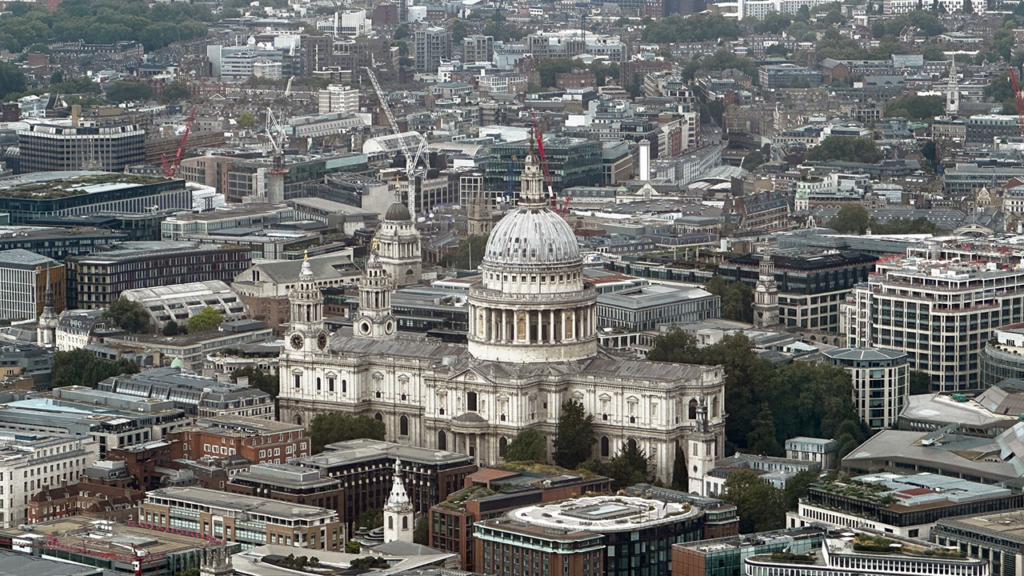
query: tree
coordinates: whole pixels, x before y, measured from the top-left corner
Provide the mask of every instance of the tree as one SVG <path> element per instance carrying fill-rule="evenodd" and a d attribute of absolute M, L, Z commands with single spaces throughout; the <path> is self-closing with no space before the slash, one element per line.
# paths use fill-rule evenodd
<path fill-rule="evenodd" d="M 753 429 L 749 435 L 747 441 L 748 451 L 757 455 L 780 456 L 782 453 L 782 449 L 776 437 L 776 433 L 772 413 L 767 402 L 762 403 L 759 413 L 753 424 Z"/>
<path fill-rule="evenodd" d="M 142 82 L 133 82 L 119 81 L 107 88 L 106 93 L 107 100 L 113 103 L 138 102 L 148 101 L 152 96 L 152 89 L 149 85 Z"/>
<path fill-rule="evenodd" d="M 414 538 L 414 543 L 424 546 L 429 546 L 429 525 L 428 514 L 421 514 L 415 523 L 413 538 Z"/>
<path fill-rule="evenodd" d="M 507 446 L 504 458 L 506 462 L 532 462 L 545 463 L 547 460 L 547 442 L 543 435 L 537 430 L 532 428 L 528 428 L 519 433 Z"/>
<path fill-rule="evenodd" d="M 752 307 L 754 298 L 753 290 L 750 285 L 742 282 L 729 282 L 721 276 L 714 276 L 705 286 L 705 290 L 721 298 L 722 308 L 722 318 L 748 323 L 753 321 L 753 311 Z"/>
<path fill-rule="evenodd" d="M 971 0 L 964 0 L 963 7 L 963 14 L 973 14 L 974 12 L 973 5 Z"/>
<path fill-rule="evenodd" d="M 50 84 L 58 84 L 63 82 L 63 74 L 60 70 L 56 70 L 51 76 L 50 80 Z"/>
<path fill-rule="evenodd" d="M 237 116 L 236 121 L 237 126 L 241 129 L 250 129 L 254 127 L 256 123 L 256 119 L 254 115 L 248 112 L 242 112 Z"/>
<path fill-rule="evenodd" d="M 869 212 L 860 204 L 850 203 L 842 206 L 836 215 L 826 223 L 826 227 L 831 228 L 839 232 L 844 233 L 864 234 L 868 227 L 870 220 Z"/>
<path fill-rule="evenodd" d="M 68 351 L 57 351 L 53 357 L 51 371 L 51 379 L 54 387 L 71 386 L 75 385 L 96 388 L 99 382 L 108 378 L 124 374 L 134 374 L 139 372 L 138 366 L 133 362 L 123 359 L 115 361 L 99 359 L 86 349 L 76 349 Z"/>
<path fill-rule="evenodd" d="M 187 331 L 191 334 L 212 330 L 216 328 L 223 322 L 224 318 L 223 313 L 212 307 L 206 306 L 197 314 L 190 317 L 187 322 Z"/>
<path fill-rule="evenodd" d="M 838 160 L 842 161 L 875 164 L 882 160 L 882 155 L 874 141 L 870 139 L 852 136 L 842 136 L 830 135 L 822 142 L 808 151 L 805 158 L 809 161 L 821 161 Z"/>
<path fill-rule="evenodd" d="M 466 25 L 461 19 L 454 19 L 451 30 L 451 36 L 453 43 L 460 44 L 467 35 Z"/>
<path fill-rule="evenodd" d="M 310 423 L 309 433 L 312 445 L 312 453 L 320 453 L 326 445 L 349 440 L 364 438 L 379 440 L 383 441 L 385 437 L 385 427 L 382 421 L 362 415 L 353 416 L 334 412 L 317 414 Z"/>
<path fill-rule="evenodd" d="M 439 264 L 443 267 L 453 267 L 462 270 L 475 270 L 481 262 L 485 254 L 488 236 L 484 235 L 473 235 L 461 240 L 456 251 L 447 254 L 439 260 Z"/>
<path fill-rule="evenodd" d="M 279 393 L 279 379 L 277 374 L 273 372 L 266 373 L 254 366 L 248 366 L 234 370 L 231 374 L 231 380 L 236 383 L 240 377 L 244 377 L 248 379 L 249 386 L 260 390 L 268 394 L 273 398 L 277 397 Z"/>
<path fill-rule="evenodd" d="M 786 482 L 785 493 L 787 510 L 796 511 L 799 503 L 799 499 L 807 495 L 809 486 L 818 480 L 818 472 L 811 470 L 805 470 L 797 473 Z"/>
<path fill-rule="evenodd" d="M 162 331 L 165 336 L 173 336 L 177 335 L 182 331 L 176 321 L 170 319 L 164 326 Z"/>
<path fill-rule="evenodd" d="M 383 508 L 375 508 L 373 509 L 368 509 L 361 512 L 356 519 L 356 526 L 370 529 L 379 528 L 384 526 L 383 513 Z"/>
<path fill-rule="evenodd" d="M 355 540 L 350 540 L 345 543 L 345 553 L 352 554 L 357 554 L 361 551 L 361 546 L 359 542 Z"/>
<path fill-rule="evenodd" d="M 741 164 L 741 168 L 750 171 L 752 171 L 762 164 L 763 164 L 765 160 L 764 157 L 760 151 L 755 150 L 745 156 Z"/>
<path fill-rule="evenodd" d="M 166 85 L 163 90 L 160 97 L 161 101 L 165 103 L 178 101 L 187 99 L 192 97 L 192 93 L 184 81 L 175 81 Z"/>
<path fill-rule="evenodd" d="M 540 77 L 542 87 L 555 87 L 557 74 L 569 72 L 580 65 L 576 61 L 570 58 L 546 58 L 540 60 L 537 65 L 537 69 Z"/>
<path fill-rule="evenodd" d="M 564 468 L 572 470 L 576 468 L 590 457 L 596 438 L 593 428 L 593 415 L 586 414 L 583 405 L 572 398 L 562 403 L 554 445 L 555 450 L 553 456 L 555 463 Z"/>
<path fill-rule="evenodd" d="M 931 392 L 931 378 L 927 373 L 917 370 L 910 370 L 909 375 L 909 394 L 913 395 L 922 394 L 926 394 Z"/>
<path fill-rule="evenodd" d="M 934 234 L 939 230 L 938 225 L 933 222 L 926 217 L 920 217 L 915 219 L 900 217 L 897 217 L 888 219 L 884 225 L 872 217 L 869 226 L 873 232 L 879 234 Z"/>
<path fill-rule="evenodd" d="M 18 94 L 25 91 L 26 87 L 26 80 L 24 75 L 16 65 L 8 62 L 0 62 L 0 95 Z"/>
<path fill-rule="evenodd" d="M 200 576 L 200 571 L 198 567 L 194 567 L 176 572 L 174 576 Z"/>
<path fill-rule="evenodd" d="M 712 40 L 736 40 L 742 32 L 738 22 L 719 15 L 697 15 L 685 17 L 675 15 L 656 20 L 652 20 L 647 24 L 642 36 L 644 42 L 662 44 L 678 42 L 702 42 Z"/>
<path fill-rule="evenodd" d="M 789 53 L 788 49 L 782 43 L 770 45 L 765 51 L 765 55 L 768 56 L 786 57 Z"/>
<path fill-rule="evenodd" d="M 606 469 L 608 477 L 612 479 L 613 490 L 651 481 L 649 470 L 649 459 L 643 449 L 639 448 L 635 439 L 622 444 L 619 454 L 610 460 Z"/>
<path fill-rule="evenodd" d="M 983 95 L 987 98 L 999 102 L 1014 98 L 1012 85 L 1009 77 L 1009 73 L 1002 73 L 997 75 L 987 84 L 983 90 Z"/>
<path fill-rule="evenodd" d="M 944 98 L 940 96 L 924 96 L 909 95 L 889 101 L 886 109 L 886 117 L 905 117 L 912 120 L 929 120 L 944 113 Z"/>
<path fill-rule="evenodd" d="M 122 296 L 113 301 L 104 312 L 103 317 L 111 322 L 121 329 L 133 334 L 148 333 L 150 329 L 150 315 L 143 305 Z"/>
<path fill-rule="evenodd" d="M 739 519 L 739 533 L 751 533 L 783 528 L 785 524 L 786 497 L 784 492 L 767 484 L 752 470 L 740 470 L 729 475 L 724 485 L 725 491 L 723 498 L 736 506 Z"/>
<path fill-rule="evenodd" d="M 404 39 L 402 38 L 410 37 L 411 35 L 409 28 L 407 24 L 400 24 L 396 29 L 392 37 L 395 40 Z"/>
<path fill-rule="evenodd" d="M 685 456 L 682 446 L 677 441 L 675 449 L 673 468 L 672 485 L 672 489 L 688 492 L 688 473 Z"/>

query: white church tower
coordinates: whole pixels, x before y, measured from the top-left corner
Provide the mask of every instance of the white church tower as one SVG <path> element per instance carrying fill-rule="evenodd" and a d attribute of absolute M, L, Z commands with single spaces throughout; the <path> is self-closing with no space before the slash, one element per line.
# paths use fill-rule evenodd
<path fill-rule="evenodd" d="M 396 541 L 413 542 L 414 520 L 414 510 L 401 478 L 400 460 L 396 459 L 392 490 L 387 502 L 384 507 L 384 543 Z"/>
<path fill-rule="evenodd" d="M 43 313 L 39 316 L 37 328 L 37 345 L 43 348 L 51 349 L 55 348 L 55 333 L 58 326 L 59 318 L 55 311 L 52 287 L 50 280 L 50 269 L 48 268 L 46 274 L 46 287 Z"/>
<path fill-rule="evenodd" d="M 958 85 L 957 70 L 954 56 L 952 60 L 948 81 L 946 104 L 945 110 L 947 115 L 955 116 L 959 113 L 960 99 L 960 91 Z"/>
<path fill-rule="evenodd" d="M 771 258 L 771 254 L 766 252 L 761 258 L 759 268 L 759 278 L 755 288 L 754 316 L 753 321 L 756 328 L 774 327 L 779 324 L 778 288 L 774 275 L 774 266 Z"/>
<path fill-rule="evenodd" d="M 688 478 L 688 492 L 708 496 L 705 487 L 704 478 L 713 470 L 718 456 L 716 435 L 708 430 L 707 407 L 705 400 L 702 396 L 697 407 L 695 434 L 691 434 L 688 440 L 688 448 L 686 458 Z"/>

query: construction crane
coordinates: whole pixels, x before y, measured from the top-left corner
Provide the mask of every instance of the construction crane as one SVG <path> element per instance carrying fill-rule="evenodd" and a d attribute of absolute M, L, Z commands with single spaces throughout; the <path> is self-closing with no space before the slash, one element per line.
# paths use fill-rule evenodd
<path fill-rule="evenodd" d="M 284 151 L 287 141 L 287 133 L 273 113 L 272 109 L 268 108 L 266 119 L 266 133 L 273 149 L 272 166 L 268 171 L 266 198 L 267 202 L 273 204 L 279 204 L 284 202 L 284 178 L 288 171 L 284 162 Z"/>
<path fill-rule="evenodd" d="M 186 125 L 185 130 L 176 154 L 173 164 L 168 162 L 166 154 L 162 154 L 162 160 L 164 175 L 169 178 L 175 177 L 176 171 L 182 158 L 183 152 L 187 142 L 196 111 L 196 107 L 194 105 Z"/>
<path fill-rule="evenodd" d="M 1018 117 L 1019 125 L 1023 138 L 1024 136 L 1024 94 L 1021 92 L 1016 74 L 1013 65 L 1009 69 Z"/>
<path fill-rule="evenodd" d="M 411 214 L 416 214 L 416 196 L 415 192 L 418 169 L 418 165 L 427 145 L 426 139 L 416 132 L 419 140 L 416 152 L 412 151 L 405 138 L 401 137 L 402 133 L 376 76 L 369 67 L 364 67 L 380 103 L 380 107 L 384 112 L 406 161 L 405 169 L 407 180 L 407 205 Z"/>
<path fill-rule="evenodd" d="M 539 157 L 546 187 L 548 192 L 549 198 L 553 209 L 557 207 L 557 199 L 553 191 L 553 185 L 543 145 L 543 134 L 537 119 L 535 112 L 531 110 L 534 128 L 534 135 L 538 149 Z"/>

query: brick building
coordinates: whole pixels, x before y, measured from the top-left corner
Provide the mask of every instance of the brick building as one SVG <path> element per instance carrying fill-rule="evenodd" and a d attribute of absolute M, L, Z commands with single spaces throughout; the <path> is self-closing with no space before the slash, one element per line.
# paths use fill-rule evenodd
<path fill-rule="evenodd" d="M 145 490 L 140 489 L 135 479 L 129 472 L 124 462 L 112 461 L 101 461 L 85 469 L 82 477 L 77 483 L 54 487 L 46 486 L 29 498 L 28 507 L 28 523 L 33 524 L 70 516 L 87 516 L 92 518 L 122 522 L 136 519 L 137 506 L 145 498 Z"/>
<path fill-rule="evenodd" d="M 286 464 L 258 464 L 250 466 L 249 470 L 235 473 L 225 487 L 227 492 L 267 498 L 275 500 L 319 507 L 339 511 L 340 521 L 345 522 L 344 512 L 345 490 L 341 481 L 323 474 L 321 470 Z"/>
<path fill-rule="evenodd" d="M 168 440 L 180 442 L 183 457 L 196 461 L 205 457 L 220 458 L 237 454 L 255 464 L 270 463 L 283 463 L 290 459 L 310 456 L 310 443 L 303 426 L 274 421 L 242 417 L 223 417 L 219 418 L 199 418 L 194 426 L 179 429 L 168 435 Z"/>

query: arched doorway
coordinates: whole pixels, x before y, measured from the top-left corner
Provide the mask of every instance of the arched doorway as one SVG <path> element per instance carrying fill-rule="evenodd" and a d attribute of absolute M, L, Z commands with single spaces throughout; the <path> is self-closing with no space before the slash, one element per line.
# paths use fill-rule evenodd
<path fill-rule="evenodd" d="M 447 450 L 447 438 L 446 434 L 443 430 L 439 430 L 437 436 L 437 446 L 438 450 Z"/>

